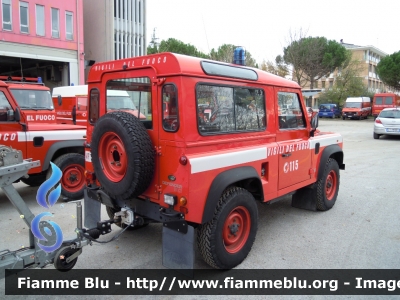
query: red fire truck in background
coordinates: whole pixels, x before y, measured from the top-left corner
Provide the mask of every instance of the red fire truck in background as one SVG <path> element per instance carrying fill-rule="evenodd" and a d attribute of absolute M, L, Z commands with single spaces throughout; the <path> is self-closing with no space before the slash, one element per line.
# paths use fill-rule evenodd
<path fill-rule="evenodd" d="M 22 78 L 0 77 L 0 143 L 22 151 L 24 159 L 31 158 L 35 160 L 40 160 L 40 166 L 29 170 L 27 178 L 20 178 L 24 183 L 33 186 L 39 186 L 49 176 L 50 162 L 54 163 L 64 172 L 61 180 L 62 196 L 73 200 L 83 198 L 84 180 L 84 167 L 83 144 L 86 133 L 86 127 L 73 125 L 57 124 L 56 115 L 49 88 L 45 86 L 36 78 Z"/>
<path fill-rule="evenodd" d="M 378 93 L 374 95 L 372 107 L 372 114 L 374 118 L 375 119 L 376 119 L 380 112 L 385 108 L 400 107 L 400 96 L 393 93 Z"/>

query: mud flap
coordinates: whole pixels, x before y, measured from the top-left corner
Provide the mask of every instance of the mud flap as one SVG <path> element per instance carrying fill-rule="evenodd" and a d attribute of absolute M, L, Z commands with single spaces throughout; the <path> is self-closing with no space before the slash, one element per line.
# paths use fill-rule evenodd
<path fill-rule="evenodd" d="M 101 203 L 88 197 L 87 190 L 86 188 L 84 191 L 84 227 L 89 229 L 92 228 L 96 228 L 97 226 L 97 222 L 100 221 L 101 217 Z"/>
<path fill-rule="evenodd" d="M 292 195 L 292 207 L 308 210 L 315 211 L 317 210 L 316 203 L 315 199 L 313 199 L 313 195 L 314 191 L 313 188 L 302 188 Z"/>
<path fill-rule="evenodd" d="M 178 230 L 171 229 L 165 226 L 163 228 L 162 238 L 163 260 L 163 266 L 172 269 L 179 271 L 179 272 L 191 277 L 193 276 L 194 262 L 195 254 L 194 250 L 195 240 L 194 233 L 195 231 L 193 226 L 187 225 L 187 230 L 186 234 L 176 231 Z"/>

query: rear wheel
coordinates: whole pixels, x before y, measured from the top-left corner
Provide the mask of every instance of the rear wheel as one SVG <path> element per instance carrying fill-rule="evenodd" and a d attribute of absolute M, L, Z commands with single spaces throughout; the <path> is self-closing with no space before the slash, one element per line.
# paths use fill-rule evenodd
<path fill-rule="evenodd" d="M 380 135 L 375 133 L 374 131 L 373 136 L 374 139 L 379 139 L 380 137 Z"/>
<path fill-rule="evenodd" d="M 337 161 L 331 158 L 329 158 L 325 166 L 322 177 L 317 181 L 316 189 L 314 189 L 314 196 L 316 201 L 316 205 L 318 210 L 325 211 L 331 209 L 334 205 L 336 201 L 339 189 L 340 177 L 339 171 L 339 167 Z"/>
<path fill-rule="evenodd" d="M 220 269 L 230 269 L 240 264 L 246 258 L 250 251 L 254 242 L 257 231 L 258 223 L 258 212 L 257 205 L 253 196 L 247 190 L 236 187 L 227 189 L 220 199 L 216 208 L 213 219 L 207 223 L 200 226 L 198 230 L 197 243 L 204 260 L 212 267 Z"/>

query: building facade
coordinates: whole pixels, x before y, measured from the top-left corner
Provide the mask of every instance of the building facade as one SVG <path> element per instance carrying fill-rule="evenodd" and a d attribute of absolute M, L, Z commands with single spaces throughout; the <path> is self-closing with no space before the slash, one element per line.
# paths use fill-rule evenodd
<path fill-rule="evenodd" d="M 43 0 L 0 0 L 1 4 L 0 11 L 1 24 L 0 39 L 0 76 L 21 77 L 41 77 L 44 83 L 51 88 L 57 86 L 76 84 L 84 84 L 85 80 L 84 75 L 85 62 L 83 20 L 83 0 L 65 1 Z"/>
<path fill-rule="evenodd" d="M 85 58 L 87 62 L 86 77 L 91 65 L 96 62 L 99 62 L 146 55 L 147 46 L 146 35 L 146 0 L 84 0 L 84 18 L 85 48 Z"/>

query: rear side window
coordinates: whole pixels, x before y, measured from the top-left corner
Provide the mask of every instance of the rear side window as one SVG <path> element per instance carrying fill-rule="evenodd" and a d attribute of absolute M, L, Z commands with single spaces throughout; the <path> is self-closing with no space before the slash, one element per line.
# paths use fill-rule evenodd
<path fill-rule="evenodd" d="M 177 88 L 172 84 L 167 84 L 163 86 L 162 95 L 162 105 L 163 109 L 162 118 L 163 130 L 171 132 L 176 132 L 179 128 L 178 100 L 177 93 Z"/>
<path fill-rule="evenodd" d="M 265 98 L 264 91 L 261 89 L 242 87 L 222 86 L 199 84 L 196 87 L 198 129 L 201 135 L 239 132 L 244 131 L 260 131 L 266 129 L 265 112 Z"/>
<path fill-rule="evenodd" d="M 90 92 L 90 97 L 89 116 L 89 121 L 92 125 L 93 124 L 98 120 L 99 116 L 99 99 L 100 93 L 98 89 L 92 89 Z"/>
<path fill-rule="evenodd" d="M 393 103 L 393 97 L 385 97 L 385 105 L 392 105 Z"/>
<path fill-rule="evenodd" d="M 383 103 L 383 97 L 376 97 L 375 100 L 375 104 L 380 105 Z"/>

